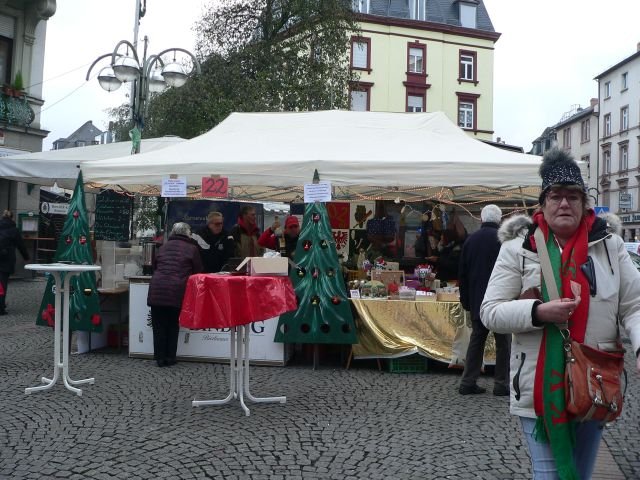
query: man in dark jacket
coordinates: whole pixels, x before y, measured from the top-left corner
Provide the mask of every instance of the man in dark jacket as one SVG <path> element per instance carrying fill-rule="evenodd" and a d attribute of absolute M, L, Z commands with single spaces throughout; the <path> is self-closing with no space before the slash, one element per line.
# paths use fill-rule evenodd
<path fill-rule="evenodd" d="M 190 275 L 202 272 L 202 264 L 199 251 L 194 241 L 190 238 L 191 232 L 189 225 L 179 221 L 173 227 L 169 239 L 160 249 L 154 261 L 154 270 L 151 280 L 148 293 L 147 304 L 151 309 L 154 349 L 154 357 L 159 367 L 169 366 L 176 363 L 176 355 L 179 330 L 179 316 L 188 279 Z"/>
<path fill-rule="evenodd" d="M 17 247 L 25 261 L 29 259 L 28 251 L 25 247 L 21 234 L 16 225 L 13 219 L 13 213 L 9 210 L 5 210 L 0 221 L 0 315 L 7 315 L 5 301 L 7 293 L 8 283 L 9 277 L 15 270 L 16 255 L 15 250 Z"/>
<path fill-rule="evenodd" d="M 482 323 L 480 317 L 480 308 L 492 271 L 500 250 L 500 243 L 498 239 L 498 230 L 502 214 L 500 208 L 495 205 L 486 205 L 481 212 L 482 225 L 480 229 L 472 234 L 463 245 L 459 270 L 459 278 L 460 300 L 464 309 L 470 311 L 472 318 L 472 331 L 467 351 L 464 370 L 458 392 L 463 395 L 485 393 L 485 389 L 477 385 L 477 380 L 481 372 L 486 341 L 489 331 Z M 493 394 L 497 396 L 504 396 L 509 395 L 509 379 L 510 335 L 494 333 L 496 344 L 496 362 Z"/>
<path fill-rule="evenodd" d="M 220 272 L 227 263 L 228 259 L 234 255 L 235 243 L 233 237 L 224 230 L 224 218 L 221 212 L 213 211 L 207 215 L 207 224 L 195 233 L 192 234 L 192 238 L 197 242 L 202 260 L 204 273 L 215 273 Z"/>

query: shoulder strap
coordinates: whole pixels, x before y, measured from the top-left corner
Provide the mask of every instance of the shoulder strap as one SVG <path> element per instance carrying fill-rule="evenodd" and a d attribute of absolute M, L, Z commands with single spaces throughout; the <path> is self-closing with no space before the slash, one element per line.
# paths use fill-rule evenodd
<path fill-rule="evenodd" d="M 537 228 L 534 234 L 534 237 L 540 262 L 542 275 L 545 281 L 545 284 L 550 300 L 559 299 L 560 297 L 555 279 L 553 273 L 549 256 L 543 233 L 540 228 Z"/>

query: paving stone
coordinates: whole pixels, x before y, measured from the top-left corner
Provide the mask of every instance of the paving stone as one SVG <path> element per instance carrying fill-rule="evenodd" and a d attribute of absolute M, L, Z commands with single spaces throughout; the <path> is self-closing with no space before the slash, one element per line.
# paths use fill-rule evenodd
<path fill-rule="evenodd" d="M 461 372 L 432 367 L 428 374 L 394 374 L 378 372 L 375 365 L 356 361 L 349 371 L 328 362 L 315 370 L 295 361 L 287 367 L 251 367 L 252 393 L 287 395 L 287 404 L 250 404 L 251 416 L 247 418 L 236 402 L 224 406 L 190 407 L 192 399 L 223 396 L 228 386 L 229 366 L 184 361 L 173 367 L 160 369 L 150 360 L 129 358 L 126 353 L 107 349 L 70 358 L 71 378 L 96 377 L 95 385 L 86 385 L 80 398 L 58 384 L 52 390 L 25 395 L 23 388 L 39 384 L 41 376 L 52 375 L 52 330 L 34 325 L 44 281 L 12 281 L 9 298 L 10 314 L 0 319 L 2 330 L 0 337 L 0 479 L 62 478 L 96 480 L 134 480 L 219 478 L 229 480 L 351 479 L 355 480 L 454 479 L 530 479 L 530 463 L 517 420 L 508 414 L 508 400 L 491 395 L 461 396 L 456 392 Z M 622 419 L 605 429 L 604 441 L 626 478 L 640 478 L 640 383 L 630 354 L 626 363 L 630 381 Z M 483 375 L 478 383 L 491 389 L 494 379 Z"/>

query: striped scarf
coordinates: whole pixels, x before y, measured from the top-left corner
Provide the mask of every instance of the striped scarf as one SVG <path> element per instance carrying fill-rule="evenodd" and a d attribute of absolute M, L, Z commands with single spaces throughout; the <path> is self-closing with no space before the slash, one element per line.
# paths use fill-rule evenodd
<path fill-rule="evenodd" d="M 564 377 L 565 373 L 565 363 L 562 334 L 555 324 L 546 323 L 544 329 L 535 373 L 534 396 L 534 408 L 538 417 L 535 434 L 537 441 L 549 442 L 554 457 L 559 478 L 563 480 L 579 480 L 573 457 L 573 449 L 575 442 L 573 426 L 566 410 Z M 534 222 L 543 232 L 557 286 L 562 298 L 572 298 L 571 281 L 579 283 L 581 287 L 581 301 L 569 319 L 569 330 L 572 338 L 579 342 L 584 342 L 589 308 L 589 283 L 579 267 L 587 261 L 588 234 L 595 220 L 595 214 L 591 209 L 583 218 L 577 230 L 565 245 L 561 252 L 542 213 L 538 211 L 533 218 Z M 550 301 L 544 278 L 542 278 L 542 293 L 544 302 Z"/>

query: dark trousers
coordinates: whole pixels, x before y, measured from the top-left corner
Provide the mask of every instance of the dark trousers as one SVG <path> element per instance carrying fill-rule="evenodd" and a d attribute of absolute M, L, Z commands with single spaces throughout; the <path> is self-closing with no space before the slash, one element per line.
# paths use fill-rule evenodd
<path fill-rule="evenodd" d="M 180 308 L 163 306 L 156 307 L 152 306 L 151 308 L 154 350 L 154 359 L 159 362 L 170 361 L 175 360 L 176 356 L 179 328 L 179 320 Z"/>
<path fill-rule="evenodd" d="M 4 295 L 0 295 L 0 312 L 4 312 L 6 307 L 5 301 L 7 292 L 9 278 L 10 274 L 7 272 L 0 272 L 0 283 L 2 286 L 2 290 L 4 291 Z"/>
<path fill-rule="evenodd" d="M 475 385 L 480 375 L 483 361 L 484 351 L 486 341 L 489 331 L 482 323 L 480 319 L 474 319 L 472 323 L 472 331 L 469 344 L 466 355 L 464 370 L 460 385 L 469 387 Z M 496 348 L 496 361 L 494 379 L 494 384 L 509 388 L 510 354 L 511 338 L 511 334 L 498 334 L 494 333 Z"/>

